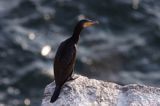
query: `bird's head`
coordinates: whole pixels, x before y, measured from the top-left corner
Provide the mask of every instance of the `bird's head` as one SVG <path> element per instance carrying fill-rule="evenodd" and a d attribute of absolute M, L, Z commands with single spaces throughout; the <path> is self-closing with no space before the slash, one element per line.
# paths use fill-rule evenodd
<path fill-rule="evenodd" d="M 83 28 L 91 26 L 95 24 L 98 24 L 98 21 L 94 21 L 86 19 L 83 19 L 82 21 L 81 19 L 75 27 L 72 37 L 71 37 L 74 41 L 76 44 L 78 42 L 80 33 Z"/>
<path fill-rule="evenodd" d="M 86 19 L 81 20 L 79 21 L 79 25 L 83 28 L 91 26 L 95 24 L 98 24 L 98 21 L 94 21 Z"/>

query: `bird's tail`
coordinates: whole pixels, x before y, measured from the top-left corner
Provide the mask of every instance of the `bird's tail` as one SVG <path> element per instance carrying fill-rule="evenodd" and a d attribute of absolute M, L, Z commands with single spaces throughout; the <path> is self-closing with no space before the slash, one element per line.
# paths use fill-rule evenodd
<path fill-rule="evenodd" d="M 62 86 L 57 86 L 56 85 L 55 90 L 51 98 L 50 103 L 52 103 L 56 101 L 60 93 L 61 87 Z"/>

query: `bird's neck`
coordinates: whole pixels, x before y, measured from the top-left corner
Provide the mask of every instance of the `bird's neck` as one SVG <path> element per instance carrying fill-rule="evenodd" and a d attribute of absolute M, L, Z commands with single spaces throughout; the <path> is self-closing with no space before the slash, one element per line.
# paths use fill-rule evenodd
<path fill-rule="evenodd" d="M 77 25 L 75 28 L 72 36 L 71 39 L 73 39 L 74 43 L 77 44 L 80 36 L 80 32 L 81 32 L 83 28 Z"/>

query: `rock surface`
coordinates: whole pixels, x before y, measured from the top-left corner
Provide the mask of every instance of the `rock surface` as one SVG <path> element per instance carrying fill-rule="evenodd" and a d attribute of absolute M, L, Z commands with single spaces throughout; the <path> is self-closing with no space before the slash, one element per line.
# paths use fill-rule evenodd
<path fill-rule="evenodd" d="M 44 98 L 42 101 L 42 106 L 160 106 L 160 88 L 151 87 L 142 85 L 134 84 L 123 86 L 113 83 L 109 82 L 105 82 L 93 79 L 89 79 L 86 77 L 78 75 L 78 78 L 72 81 L 66 82 L 62 89 L 58 99 L 53 103 L 51 103 L 49 102 L 52 94 L 54 90 L 55 86 L 54 82 L 53 82 L 46 87 L 44 93 Z"/>

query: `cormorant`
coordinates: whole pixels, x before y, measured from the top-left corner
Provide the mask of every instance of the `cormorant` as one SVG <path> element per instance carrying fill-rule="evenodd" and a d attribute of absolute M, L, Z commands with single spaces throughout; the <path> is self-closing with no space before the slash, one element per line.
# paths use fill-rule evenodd
<path fill-rule="evenodd" d="M 77 25 L 76 25 L 72 36 L 61 43 L 59 47 L 55 56 L 54 65 L 54 69 L 55 83 L 56 85 L 55 90 L 51 98 L 50 102 L 52 103 L 56 101 L 60 93 L 61 88 L 64 83 L 68 80 L 72 79 L 72 75 L 74 66 L 75 66 L 76 54 L 76 46 L 78 42 L 80 33 L 83 28 L 88 27 L 92 25 L 97 23 L 97 21 L 87 20 L 89 19 L 84 19 L 80 21 L 79 21 Z"/>

